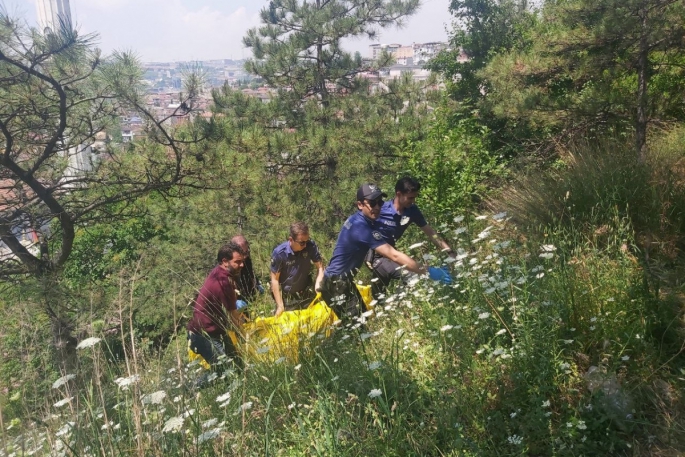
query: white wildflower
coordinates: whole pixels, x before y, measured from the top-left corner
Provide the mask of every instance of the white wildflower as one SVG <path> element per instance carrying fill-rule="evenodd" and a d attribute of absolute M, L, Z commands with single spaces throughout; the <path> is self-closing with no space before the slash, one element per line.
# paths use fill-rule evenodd
<path fill-rule="evenodd" d="M 454 328 L 452 325 L 445 325 L 440 328 L 441 333 L 442 332 L 446 332 Z"/>
<path fill-rule="evenodd" d="M 58 437 L 66 435 L 70 433 L 72 428 L 75 426 L 75 422 L 68 422 L 58 430 L 55 434 L 56 437 Z"/>
<path fill-rule="evenodd" d="M 480 215 L 475 217 L 475 220 L 483 220 L 487 219 L 488 216 L 486 215 Z"/>
<path fill-rule="evenodd" d="M 410 250 L 416 249 L 424 245 L 426 243 L 424 242 L 419 242 L 421 243 L 416 243 L 412 245 L 407 249 Z"/>
<path fill-rule="evenodd" d="M 624 356 L 620 358 L 622 359 L 620 360 L 625 361 L 627 361 L 631 358 L 628 356 Z"/>
<path fill-rule="evenodd" d="M 227 392 L 217 397 L 216 398 L 216 402 L 221 403 L 229 401 L 231 397 L 231 392 Z"/>
<path fill-rule="evenodd" d="M 69 403 L 74 398 L 72 397 L 67 397 L 69 398 L 65 398 L 57 402 L 53 405 L 55 408 L 59 408 Z"/>
<path fill-rule="evenodd" d="M 516 417 L 517 413 L 516 412 L 512 412 L 511 414 L 510 412 L 510 418 L 512 418 L 512 419 Z"/>
<path fill-rule="evenodd" d="M 570 364 L 568 363 L 563 363 L 558 367 L 562 370 L 566 370 L 570 368 Z"/>
<path fill-rule="evenodd" d="M 368 370 L 374 371 L 375 370 L 376 370 L 382 366 L 381 362 L 377 361 L 374 361 L 368 364 Z"/>
<path fill-rule="evenodd" d="M 583 430 L 587 429 L 587 427 L 584 421 L 580 420 L 576 426 L 579 430 Z"/>
<path fill-rule="evenodd" d="M 63 376 L 58 379 L 52 384 L 52 388 L 55 389 L 60 387 L 66 384 L 71 380 L 75 379 L 76 375 L 74 374 L 68 374 L 64 376 Z"/>
<path fill-rule="evenodd" d="M 120 377 L 114 380 L 114 381 L 118 386 L 120 388 L 124 390 L 128 389 L 129 386 L 138 382 L 140 378 L 139 374 L 134 374 L 134 375 L 127 377 Z"/>
<path fill-rule="evenodd" d="M 76 349 L 84 349 L 92 347 L 101 341 L 101 339 L 96 337 L 90 337 L 83 340 L 77 345 Z"/>
<path fill-rule="evenodd" d="M 458 223 L 462 222 L 465 218 L 465 216 L 462 215 L 454 217 L 453 221 L 456 223 Z"/>
<path fill-rule="evenodd" d="M 552 252 L 556 251 L 557 248 L 553 245 L 549 244 L 545 245 L 542 245 L 541 247 L 541 251 L 546 252 Z"/>
<path fill-rule="evenodd" d="M 253 405 L 253 402 L 251 401 L 244 403 L 239 407 L 239 412 L 246 411 L 251 409 Z"/>
<path fill-rule="evenodd" d="M 507 217 L 507 212 L 501 212 L 492 216 L 492 219 L 496 221 L 500 221 Z"/>
<path fill-rule="evenodd" d="M 494 335 L 498 336 L 506 333 L 506 329 L 501 329 Z"/>
<path fill-rule="evenodd" d="M 567 340 L 563 340 L 563 343 L 569 345 L 567 344 L 571 344 L 575 341 L 573 339 L 569 339 Z"/>
<path fill-rule="evenodd" d="M 488 312 L 483 312 L 478 315 L 478 319 L 485 319 L 489 318 L 491 314 Z"/>
<path fill-rule="evenodd" d="M 368 397 L 373 398 L 371 399 L 378 397 L 382 395 L 382 393 L 381 389 L 373 389 L 368 393 Z"/>
<path fill-rule="evenodd" d="M 463 227 L 462 227 L 455 229 L 455 235 L 457 235 L 457 236 L 467 231 L 467 228 Z"/>
<path fill-rule="evenodd" d="M 373 335 L 373 333 L 362 333 L 360 336 L 361 341 L 364 341 L 372 337 Z"/>
<path fill-rule="evenodd" d="M 161 404 L 166 396 L 167 395 L 165 391 L 160 390 L 142 397 L 142 403 L 145 404 Z"/>
<path fill-rule="evenodd" d="M 206 421 L 202 424 L 202 428 L 204 429 L 212 427 L 218 422 L 218 419 L 214 418 L 213 418 Z"/>
<path fill-rule="evenodd" d="M 597 321 L 597 317 L 594 317 L 590 319 L 590 322 L 594 322 L 593 323 Z"/>
<path fill-rule="evenodd" d="M 519 445 L 521 444 L 523 440 L 522 437 L 521 437 L 517 435 L 512 435 L 507 438 L 507 440 L 510 444 L 515 445 Z"/>
<path fill-rule="evenodd" d="M 552 259 L 554 256 L 554 254 L 550 252 L 540 253 L 539 257 L 545 259 Z"/>
<path fill-rule="evenodd" d="M 550 407 L 550 403 L 551 404 L 549 400 L 547 400 L 542 402 L 542 407 L 545 408 Z"/>
<path fill-rule="evenodd" d="M 215 428 L 213 429 L 203 433 L 199 436 L 198 437 L 198 444 L 208 441 L 215 438 L 220 435 L 221 429 L 222 428 Z"/>

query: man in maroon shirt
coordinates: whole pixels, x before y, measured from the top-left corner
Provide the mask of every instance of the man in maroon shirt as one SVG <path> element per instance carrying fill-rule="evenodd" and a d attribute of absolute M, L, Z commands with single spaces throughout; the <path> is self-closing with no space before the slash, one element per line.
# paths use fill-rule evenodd
<path fill-rule="evenodd" d="M 220 248 L 217 257 L 218 264 L 208 275 L 195 300 L 192 317 L 187 326 L 189 343 L 189 347 L 196 353 L 200 355 L 212 366 L 223 356 L 234 359 L 238 362 L 238 354 L 227 333 L 228 329 L 235 329 L 239 331 L 242 325 L 242 318 L 236 307 L 236 282 L 244 265 L 244 254 L 239 245 L 232 241 Z M 195 383 L 198 387 L 204 384 L 202 379 Z"/>

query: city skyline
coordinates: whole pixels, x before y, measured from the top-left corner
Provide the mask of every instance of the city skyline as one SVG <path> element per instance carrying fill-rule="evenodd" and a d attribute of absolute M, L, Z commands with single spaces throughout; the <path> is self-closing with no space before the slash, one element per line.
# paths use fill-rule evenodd
<path fill-rule="evenodd" d="M 251 58 L 251 52 L 243 47 L 242 40 L 248 29 L 259 25 L 259 11 L 266 5 L 266 1 L 233 0 L 229 2 L 218 0 L 51 0 L 70 3 L 73 22 L 82 33 L 99 33 L 98 46 L 107 54 L 115 50 L 133 50 L 145 61 L 173 61 L 235 59 Z M 402 43 L 444 41 L 448 39 L 446 29 L 451 19 L 448 10 L 449 0 L 425 0 L 417 14 L 406 19 L 406 28 L 380 30 L 379 40 L 359 39 L 348 39 L 343 44 L 346 50 L 367 56 L 370 43 Z M 24 18 L 32 27 L 37 25 L 38 3 L 47 0 L 0 0 L 6 6 L 9 13 Z"/>

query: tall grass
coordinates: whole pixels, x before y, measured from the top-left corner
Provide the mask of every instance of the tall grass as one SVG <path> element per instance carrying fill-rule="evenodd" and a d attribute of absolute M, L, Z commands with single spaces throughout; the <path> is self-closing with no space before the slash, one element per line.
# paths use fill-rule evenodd
<path fill-rule="evenodd" d="M 653 140 L 648 157 L 645 162 L 639 162 L 631 144 L 621 140 L 606 140 L 591 144 L 578 144 L 563 152 L 558 168 L 521 179 L 511 188 L 504 192 L 494 205 L 509 210 L 524 229 L 550 233 L 563 231 L 566 238 L 573 238 L 576 242 L 600 245 L 614 242 L 608 238 L 618 235 L 626 239 L 626 234 L 617 234 L 621 224 L 628 226 L 628 232 L 634 240 L 634 252 L 657 277 L 670 275 L 669 279 L 679 285 L 685 244 L 685 151 L 682 147 L 685 136 L 685 129 L 677 129 Z"/>
<path fill-rule="evenodd" d="M 682 317 L 674 303 L 652 293 L 642 280 L 642 269 L 620 235 L 600 244 L 577 244 L 567 251 L 562 236 L 551 234 L 543 244 L 523 237 L 503 213 L 442 226 L 441 230 L 459 250 L 458 261 L 450 263 L 456 282 L 450 287 L 419 278 L 380 299 L 364 327 L 338 329 L 312 353 L 302 354 L 297 364 L 281 361 L 271 364 L 248 363 L 243 371 L 226 368 L 202 391 L 186 388 L 201 367 L 185 363 L 185 335 L 180 333 L 162 354 L 140 350 L 142 335 L 131 335 L 124 325 L 118 336 L 98 335 L 102 340 L 79 350 L 82 373 L 69 373 L 45 393 L 45 406 L 20 415 L 23 408 L 3 408 L 4 424 L 12 423 L 0 455 L 200 456 L 219 455 L 612 455 L 673 454 L 685 445 L 685 403 L 682 397 L 685 375 L 683 348 L 664 338 L 668 331 L 682 336 Z M 130 365 L 111 360 L 108 344 L 125 345 Z M 442 254 L 424 251 L 412 253 L 438 263 Z M 631 234 L 627 219 L 618 217 L 616 231 Z M 135 308 L 136 294 L 124 287 L 128 307 Z M 174 307 L 173 298 L 160 296 L 160 306 Z M 21 396 L 10 401 L 22 404 Z"/>

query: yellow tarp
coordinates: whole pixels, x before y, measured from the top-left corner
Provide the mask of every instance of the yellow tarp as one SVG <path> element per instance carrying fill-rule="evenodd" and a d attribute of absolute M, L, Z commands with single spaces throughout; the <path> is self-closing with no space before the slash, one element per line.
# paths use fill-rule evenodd
<path fill-rule="evenodd" d="M 320 293 L 307 308 L 303 310 L 283 312 L 279 317 L 258 318 L 243 325 L 245 339 L 238 339 L 234 331 L 229 331 L 229 335 L 240 352 L 242 356 L 254 361 L 273 362 L 282 357 L 291 362 L 297 361 L 300 350 L 309 348 L 312 343 L 329 336 L 331 332 L 331 326 L 338 318 L 322 299 Z M 370 305 L 372 298 L 370 286 L 357 286 L 367 309 L 371 309 Z M 194 353 L 188 346 L 188 353 L 190 361 L 198 359 L 203 367 L 209 368 L 209 364 L 198 354 Z"/>

